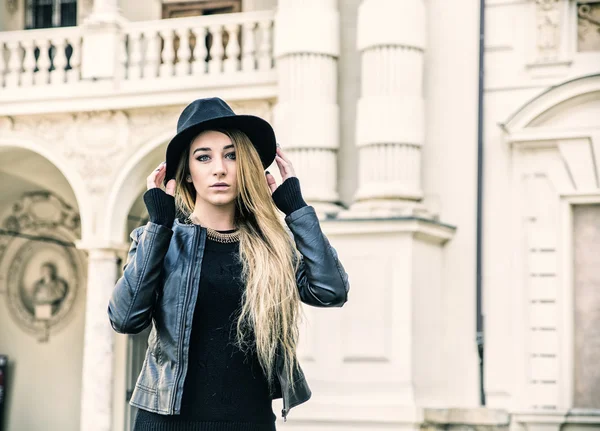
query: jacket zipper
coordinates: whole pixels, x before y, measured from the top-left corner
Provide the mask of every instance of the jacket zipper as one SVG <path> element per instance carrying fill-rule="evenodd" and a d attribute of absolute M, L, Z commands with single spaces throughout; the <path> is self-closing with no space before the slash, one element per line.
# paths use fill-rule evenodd
<path fill-rule="evenodd" d="M 286 400 L 287 386 L 284 390 L 284 387 L 283 382 L 280 375 L 279 369 L 277 369 L 277 374 L 280 384 L 282 395 L 283 407 L 282 411 L 282 415 L 284 422 L 286 422 L 289 411 L 287 399 Z"/>
<path fill-rule="evenodd" d="M 189 293 L 191 289 L 191 278 L 195 265 L 195 261 L 197 257 L 197 233 L 199 228 L 195 224 L 194 228 L 193 247 L 192 249 L 195 250 L 194 257 L 194 262 L 190 266 L 187 278 L 186 291 L 184 300 L 182 321 L 178 346 L 181 359 L 183 356 L 182 346 L 184 337 L 185 323 L 187 316 L 187 305 Z M 175 380 L 173 400 L 171 410 L 171 414 L 175 414 L 175 407 L 182 367 L 179 366 Z"/>

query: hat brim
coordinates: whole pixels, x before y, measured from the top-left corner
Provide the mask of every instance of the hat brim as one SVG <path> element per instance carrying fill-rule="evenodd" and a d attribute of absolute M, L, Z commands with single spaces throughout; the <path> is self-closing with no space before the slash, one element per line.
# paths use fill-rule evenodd
<path fill-rule="evenodd" d="M 164 184 L 175 177 L 176 170 L 183 151 L 187 145 L 190 145 L 193 138 L 203 131 L 215 129 L 237 129 L 246 134 L 256 149 L 260 157 L 264 170 L 272 164 L 276 155 L 276 139 L 274 131 L 270 124 L 266 121 L 259 117 L 250 115 L 232 115 L 209 120 L 195 124 L 181 131 L 175 135 L 167 146 L 166 155 L 166 173 Z"/>

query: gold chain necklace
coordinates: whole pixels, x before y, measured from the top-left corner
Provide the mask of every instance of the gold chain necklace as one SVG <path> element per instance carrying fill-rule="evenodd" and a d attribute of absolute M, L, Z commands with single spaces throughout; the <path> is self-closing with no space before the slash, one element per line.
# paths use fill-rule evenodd
<path fill-rule="evenodd" d="M 229 243 L 238 242 L 240 239 L 240 232 L 239 230 L 229 233 L 223 233 L 208 227 L 206 227 L 207 237 L 211 240 L 218 242 L 225 243 Z M 201 224 L 193 220 L 194 216 L 190 215 L 185 220 L 187 224 Z"/>

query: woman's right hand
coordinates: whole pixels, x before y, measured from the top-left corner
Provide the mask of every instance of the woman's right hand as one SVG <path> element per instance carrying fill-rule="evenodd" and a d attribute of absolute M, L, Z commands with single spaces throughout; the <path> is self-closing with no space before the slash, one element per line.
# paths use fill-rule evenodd
<path fill-rule="evenodd" d="M 159 188 L 163 182 L 166 174 L 166 162 L 162 162 L 147 178 L 147 189 L 149 190 L 153 188 Z M 165 191 L 168 195 L 173 196 L 175 191 L 176 183 L 175 179 L 172 179 L 166 183 Z"/>

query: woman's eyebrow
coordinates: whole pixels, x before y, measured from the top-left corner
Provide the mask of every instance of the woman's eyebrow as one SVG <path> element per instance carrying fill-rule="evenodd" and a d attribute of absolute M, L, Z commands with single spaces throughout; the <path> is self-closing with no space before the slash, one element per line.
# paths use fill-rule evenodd
<path fill-rule="evenodd" d="M 193 151 L 193 155 L 194 154 L 199 151 L 212 151 L 212 149 L 208 147 L 199 147 L 201 148 L 197 148 Z M 223 148 L 223 151 L 231 148 L 234 148 L 234 146 L 235 145 L 231 144 L 226 146 Z"/>

